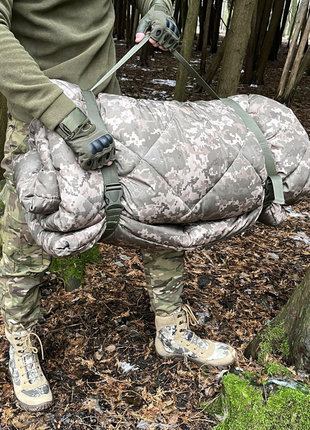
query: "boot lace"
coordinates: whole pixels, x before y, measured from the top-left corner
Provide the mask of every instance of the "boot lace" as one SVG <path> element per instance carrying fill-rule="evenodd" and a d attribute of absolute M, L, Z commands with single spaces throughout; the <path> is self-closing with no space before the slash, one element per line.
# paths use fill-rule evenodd
<path fill-rule="evenodd" d="M 189 305 L 184 303 L 180 311 L 177 316 L 178 319 L 182 319 L 179 323 L 181 327 L 179 331 L 181 332 L 185 332 L 189 331 L 189 325 L 196 327 L 199 325 L 198 321 Z"/>
<path fill-rule="evenodd" d="M 180 311 L 177 316 L 178 319 L 180 319 L 179 324 L 179 332 L 184 333 L 184 335 L 191 334 L 190 339 L 187 339 L 189 343 L 189 344 L 193 344 L 196 346 L 192 349 L 195 351 L 199 349 L 200 349 L 197 345 L 198 340 L 200 339 L 195 333 L 190 330 L 189 325 L 191 325 L 195 327 L 199 326 L 199 323 L 192 310 L 188 304 L 183 304 L 183 305 Z"/>
<path fill-rule="evenodd" d="M 36 354 L 38 353 L 38 349 L 33 345 L 31 338 L 33 337 L 38 340 L 40 346 L 42 359 L 43 361 L 44 357 L 43 346 L 40 337 L 32 331 L 31 332 L 27 332 L 27 334 L 23 336 L 15 336 L 16 345 L 19 349 L 17 350 L 18 354 L 17 360 L 24 362 L 25 373 L 22 374 L 21 377 L 27 376 L 29 382 L 32 383 L 33 380 L 39 378 L 43 376 L 40 367 L 36 358 Z M 26 357 L 31 357 L 27 363 L 26 361 Z M 35 365 L 34 366 L 33 370 L 31 365 Z"/>

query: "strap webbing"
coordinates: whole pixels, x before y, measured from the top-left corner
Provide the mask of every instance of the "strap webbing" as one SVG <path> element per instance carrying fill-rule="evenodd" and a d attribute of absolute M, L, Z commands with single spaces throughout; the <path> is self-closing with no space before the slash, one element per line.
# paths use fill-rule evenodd
<path fill-rule="evenodd" d="M 188 62 L 179 52 L 175 50 L 175 51 L 172 52 L 172 54 L 192 76 L 196 78 L 197 82 L 207 91 L 209 95 L 215 99 L 217 99 L 221 100 L 219 96 L 217 94 L 207 83 L 201 76 Z"/>
<path fill-rule="evenodd" d="M 88 116 L 93 124 L 96 125 L 104 126 L 104 130 L 106 127 L 99 112 L 99 110 L 96 102 L 96 98 L 93 92 L 92 91 L 82 90 L 82 94 L 85 102 L 86 104 Z"/>
<path fill-rule="evenodd" d="M 121 203 L 121 199 L 123 195 L 123 190 L 119 178 L 117 168 L 114 162 L 111 166 L 106 166 L 101 169 L 104 183 L 104 196 L 106 204 L 106 228 L 101 239 L 106 239 L 114 232 L 118 225 L 123 207 Z M 106 128 L 99 112 L 95 96 L 91 91 L 82 91 L 83 96 L 85 101 L 88 113 L 88 116 L 93 124 L 97 125 L 101 124 Z"/>
<path fill-rule="evenodd" d="M 112 67 L 95 85 L 89 91 L 93 91 L 112 75 L 124 64 L 138 51 L 147 43 L 150 38 L 150 34 L 146 34 L 144 38 L 140 43 L 135 45 L 117 62 L 114 67 Z"/>
<path fill-rule="evenodd" d="M 227 98 L 225 99 L 221 99 L 223 103 L 233 108 L 235 111 L 243 121 L 247 128 L 253 132 L 257 139 L 260 144 L 263 154 L 265 158 L 265 164 L 269 180 L 266 184 L 268 197 L 268 202 L 265 198 L 265 203 L 271 204 L 272 202 L 277 203 L 281 205 L 285 204 L 283 186 L 282 179 L 276 170 L 275 161 L 270 147 L 264 135 L 259 127 L 255 121 L 238 103 L 231 99 Z M 272 190 L 267 188 L 272 186 Z"/>
<path fill-rule="evenodd" d="M 114 162 L 111 166 L 106 166 L 101 169 L 102 174 L 104 182 L 104 193 L 106 204 L 106 228 L 101 238 L 101 239 L 105 239 L 109 237 L 114 232 L 118 225 L 123 207 L 121 203 L 121 199 L 123 195 L 123 189 L 121 184 L 119 181 L 118 171 Z"/>

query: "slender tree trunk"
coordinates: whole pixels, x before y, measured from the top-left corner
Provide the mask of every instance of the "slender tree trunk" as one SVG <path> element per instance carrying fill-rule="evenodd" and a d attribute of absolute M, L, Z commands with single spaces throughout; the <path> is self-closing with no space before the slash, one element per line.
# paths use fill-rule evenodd
<path fill-rule="evenodd" d="M 247 347 L 245 353 L 245 357 L 259 358 L 261 362 L 270 355 L 281 355 L 288 363 L 293 365 L 299 370 L 310 371 L 310 268 L 307 272 L 303 281 L 296 289 L 287 303 L 277 316 L 266 326 L 263 328 Z"/>
<path fill-rule="evenodd" d="M 265 70 L 268 60 L 272 46 L 280 20 L 282 15 L 284 3 L 285 0 L 275 0 L 274 7 L 268 31 L 262 47 L 262 53 L 259 59 L 259 63 L 257 71 L 257 84 L 263 84 Z"/>
<path fill-rule="evenodd" d="M 199 18 L 199 25 L 200 29 L 198 41 L 197 46 L 197 51 L 202 51 L 203 42 L 204 34 L 204 27 L 206 15 L 206 12 L 208 0 L 202 0 L 202 3 L 200 7 Z"/>
<path fill-rule="evenodd" d="M 227 36 L 227 41 L 219 77 L 219 81 L 217 90 L 220 97 L 227 97 L 236 93 L 238 88 L 242 68 L 248 44 L 250 38 L 252 17 L 258 0 L 236 0 L 230 29 Z"/>
<path fill-rule="evenodd" d="M 286 0 L 285 2 L 284 11 L 283 11 L 281 23 L 279 23 L 279 24 L 272 48 L 269 58 L 272 62 L 273 61 L 277 60 L 278 56 L 279 49 L 282 43 L 282 40 L 284 31 L 287 21 L 289 12 L 291 5 L 291 0 Z"/>
<path fill-rule="evenodd" d="M 265 4 L 263 10 L 260 23 L 261 24 L 257 23 L 258 25 L 256 30 L 257 34 L 257 39 L 256 37 L 257 43 L 255 53 L 254 70 L 257 70 L 258 64 L 262 50 L 263 45 L 266 35 L 269 23 L 270 23 L 270 16 L 272 12 L 272 7 L 274 3 L 275 0 L 265 0 Z"/>
<path fill-rule="evenodd" d="M 199 10 L 200 0 L 190 0 L 186 23 L 184 30 L 182 48 L 181 53 L 187 61 L 190 61 L 192 50 L 193 43 L 197 21 Z M 176 86 L 175 91 L 174 98 L 179 101 L 184 101 L 186 87 L 186 83 L 188 74 L 182 65 L 179 65 L 178 70 Z"/>
<path fill-rule="evenodd" d="M 234 7 L 235 0 L 232 0 L 230 6 L 228 18 L 227 23 L 226 36 L 227 34 L 227 33 L 230 27 L 232 15 Z"/>
<path fill-rule="evenodd" d="M 178 27 L 181 31 L 181 1 L 183 0 L 177 0 L 175 5 L 174 16 L 175 19 Z"/>
<path fill-rule="evenodd" d="M 135 42 L 135 39 L 136 29 L 138 25 L 139 17 L 139 12 L 135 7 L 132 13 L 133 16 L 132 21 L 132 27 L 131 42 L 131 46 L 133 46 Z"/>
<path fill-rule="evenodd" d="M 260 55 L 262 45 L 267 29 L 268 23 L 270 18 L 270 14 L 273 0 L 259 0 L 257 3 L 257 7 L 253 16 L 253 25 L 252 29 L 246 57 L 245 61 L 245 65 L 244 82 L 251 83 L 256 81 L 256 73 L 259 55 Z"/>
<path fill-rule="evenodd" d="M 200 69 L 200 73 L 203 74 L 205 73 L 206 67 L 207 52 L 208 46 L 209 33 L 212 4 L 212 0 L 208 0 L 206 11 L 205 21 L 204 22 L 203 39 L 202 52 L 201 56 Z"/>
<path fill-rule="evenodd" d="M 212 33 L 211 48 L 211 53 L 213 54 L 217 52 L 218 46 L 219 36 L 219 32 L 221 17 L 222 10 L 223 0 L 216 0 L 216 6 L 214 22 Z"/>
<path fill-rule="evenodd" d="M 288 82 L 284 90 L 283 95 L 281 98 L 284 103 L 289 103 L 296 88 L 300 79 L 305 71 L 307 67 L 308 58 L 309 54 L 307 53 L 305 56 L 305 49 L 307 45 L 308 39 L 310 32 L 310 14 L 301 40 L 291 72 L 289 77 Z M 303 58 L 306 58 L 304 63 L 302 72 L 300 69 Z"/>
<path fill-rule="evenodd" d="M 188 13 L 188 9 L 191 7 L 189 3 L 188 5 L 188 1 L 191 3 L 192 0 L 182 0 L 181 3 L 181 27 L 182 31 L 184 31 L 186 24 L 187 17 Z"/>
<path fill-rule="evenodd" d="M 219 47 L 219 48 L 217 52 L 212 58 L 212 62 L 205 75 L 204 74 L 204 78 L 209 85 L 212 81 L 216 73 L 219 68 L 223 58 L 226 47 L 227 40 L 227 36 L 225 36 L 222 42 Z"/>
<path fill-rule="evenodd" d="M 131 6 L 128 1 L 126 7 L 126 47 L 129 48 L 131 39 Z"/>
<path fill-rule="evenodd" d="M 302 23 L 307 13 L 308 5 L 308 0 L 302 0 L 297 17 L 292 39 L 286 61 L 283 70 L 277 94 L 277 100 L 283 102 L 283 96 L 289 77 L 289 73 L 295 57 L 299 35 L 301 30 Z"/>
<path fill-rule="evenodd" d="M 258 2 L 256 7 L 254 9 L 252 21 L 251 26 L 251 33 L 249 42 L 245 59 L 244 64 L 244 69 L 243 82 L 248 84 L 252 83 L 253 71 L 256 42 L 255 31 L 257 22 L 259 18 L 258 14 L 259 2 Z"/>

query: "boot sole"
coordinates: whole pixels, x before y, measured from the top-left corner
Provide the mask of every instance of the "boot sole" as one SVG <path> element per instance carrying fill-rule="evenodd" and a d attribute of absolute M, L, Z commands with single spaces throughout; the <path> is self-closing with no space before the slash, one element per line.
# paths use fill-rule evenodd
<path fill-rule="evenodd" d="M 23 410 L 31 412 L 36 412 L 45 410 L 49 408 L 53 405 L 53 401 L 49 402 L 46 402 L 40 405 L 28 405 L 20 401 L 21 400 L 16 399 L 17 403 L 18 406 Z"/>
<path fill-rule="evenodd" d="M 208 367 L 206 368 L 211 369 L 225 370 L 227 369 L 235 363 L 236 363 L 237 359 L 234 360 L 234 361 L 227 365 L 216 365 L 204 363 L 201 363 L 200 361 L 190 357 L 181 355 L 164 355 L 166 356 L 161 355 L 156 351 L 157 354 L 160 358 L 168 360 L 171 359 L 175 361 L 183 361 L 187 360 L 192 362 L 196 364 L 201 367 Z"/>

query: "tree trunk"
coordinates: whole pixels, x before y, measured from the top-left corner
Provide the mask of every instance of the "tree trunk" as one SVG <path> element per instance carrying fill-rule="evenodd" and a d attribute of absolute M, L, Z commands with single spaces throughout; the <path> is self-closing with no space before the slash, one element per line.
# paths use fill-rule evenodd
<path fill-rule="evenodd" d="M 225 37 L 220 45 L 218 50 L 216 54 L 213 57 L 212 62 L 205 75 L 204 78 L 209 85 L 212 81 L 222 61 L 226 47 L 227 37 L 226 35 Z"/>
<path fill-rule="evenodd" d="M 226 36 L 229 29 L 231 24 L 231 20 L 234 7 L 235 0 L 232 0 L 230 5 L 228 18 L 227 23 L 226 34 L 225 34 Z"/>
<path fill-rule="evenodd" d="M 219 32 L 221 17 L 222 10 L 223 0 L 216 0 L 216 6 L 214 22 L 212 32 L 211 49 L 211 53 L 213 54 L 217 52 L 218 46 L 219 36 Z"/>
<path fill-rule="evenodd" d="M 230 29 L 227 36 L 227 40 L 219 78 L 218 88 L 217 90 L 220 97 L 227 97 L 237 93 L 242 68 L 249 40 L 251 32 L 251 24 L 253 15 L 257 0 L 236 0 Z"/>
<path fill-rule="evenodd" d="M 181 31 L 181 1 L 183 0 L 177 0 L 175 6 L 174 17 L 178 27 Z"/>
<path fill-rule="evenodd" d="M 265 70 L 271 50 L 278 26 L 280 22 L 283 10 L 285 0 L 275 0 L 274 7 L 268 31 L 265 38 L 262 48 L 262 53 L 259 59 L 259 63 L 257 71 L 257 84 L 263 84 Z"/>
<path fill-rule="evenodd" d="M 188 5 L 188 1 L 191 3 L 192 0 L 182 0 L 181 3 L 181 31 L 184 31 L 186 25 L 187 15 L 188 13 L 188 9 L 191 7 L 189 3 Z"/>
<path fill-rule="evenodd" d="M 296 8 L 294 14 L 293 22 L 290 22 L 290 28 L 289 37 L 288 39 L 287 48 L 289 48 L 291 41 L 292 35 L 295 27 L 295 23 L 300 9 L 300 4 L 301 4 L 303 0 L 298 0 L 298 4 L 296 4 Z M 293 2 L 292 9 L 294 6 L 294 2 L 297 2 L 297 0 L 293 0 Z"/>
<path fill-rule="evenodd" d="M 265 0 L 265 4 L 263 8 L 262 9 L 262 13 L 261 18 L 259 22 L 257 22 L 256 34 L 257 34 L 256 38 L 257 42 L 255 52 L 255 56 L 254 69 L 257 70 L 259 58 L 266 35 L 269 23 L 270 23 L 270 18 L 272 11 L 272 7 L 274 3 L 274 0 Z"/>
<path fill-rule="evenodd" d="M 282 43 L 282 39 L 284 31 L 287 21 L 289 12 L 291 5 L 291 0 L 286 0 L 281 22 L 278 27 L 272 48 L 269 58 L 269 60 L 274 61 L 278 60 L 278 52 L 280 47 Z"/>
<path fill-rule="evenodd" d="M 262 44 L 266 33 L 269 20 L 273 0 L 259 0 L 255 11 L 253 15 L 252 29 L 249 43 L 245 60 L 245 64 L 244 83 L 251 83 L 256 81 L 256 72 L 258 60 L 260 53 Z"/>
<path fill-rule="evenodd" d="M 204 35 L 204 30 L 207 6 L 208 0 L 202 0 L 202 3 L 200 7 L 199 16 L 199 28 L 200 28 L 197 46 L 196 48 L 198 52 L 202 50 Z"/>
<path fill-rule="evenodd" d="M 187 61 L 190 61 L 193 43 L 197 21 L 199 10 L 200 0 L 190 0 L 186 23 L 184 30 L 182 46 L 181 53 Z M 179 65 L 178 69 L 176 86 L 175 91 L 174 98 L 179 101 L 184 101 L 186 87 L 186 83 L 188 74 L 185 68 L 181 65 Z"/>
<path fill-rule="evenodd" d="M 283 102 L 289 103 L 296 88 L 300 80 L 308 65 L 309 52 L 305 54 L 305 49 L 307 45 L 308 39 L 310 32 L 310 14 L 298 49 L 293 67 L 287 84 L 284 91 L 282 98 Z M 303 65 L 303 70 L 300 70 L 303 58 L 305 58 L 305 61 Z"/>
<path fill-rule="evenodd" d="M 244 63 L 244 69 L 243 82 L 248 84 L 252 83 L 253 72 L 256 43 L 256 36 L 255 32 L 257 24 L 257 22 L 259 18 L 258 11 L 259 3 L 257 3 L 257 5 L 254 9 L 252 20 L 251 29 L 251 33 L 246 55 Z"/>
<path fill-rule="evenodd" d="M 132 28 L 131 41 L 131 45 L 132 47 L 135 43 L 136 28 L 137 28 L 139 20 L 139 13 L 138 9 L 134 8 L 133 7 L 132 16 Z"/>
<path fill-rule="evenodd" d="M 293 365 L 299 370 L 310 371 L 310 269 L 308 269 L 304 279 L 296 289 L 287 303 L 277 316 L 266 326 L 260 331 L 247 347 L 245 353 L 246 357 L 258 358 L 261 363 L 265 361 L 269 355 L 280 355 L 286 360 L 288 364 Z"/>
<path fill-rule="evenodd" d="M 212 4 L 212 0 L 208 0 L 206 11 L 206 14 L 204 22 L 203 39 L 202 52 L 201 56 L 200 69 L 200 74 L 204 75 L 206 68 L 206 62 L 208 45 L 209 33 Z"/>
<path fill-rule="evenodd" d="M 307 13 L 308 5 L 308 0 L 303 0 L 300 6 L 292 39 L 286 61 L 283 70 L 278 90 L 276 99 L 281 102 L 283 102 L 283 96 L 289 77 L 289 73 L 294 60 L 295 54 L 296 54 L 297 44 L 302 24 L 303 20 Z"/>
<path fill-rule="evenodd" d="M 4 96 L 0 93 L 0 160 L 2 160 L 4 151 L 5 136 L 7 124 L 7 111 L 6 100 Z M 0 169 L 0 179 L 3 179 L 3 173 L 4 173 L 3 169 Z"/>

